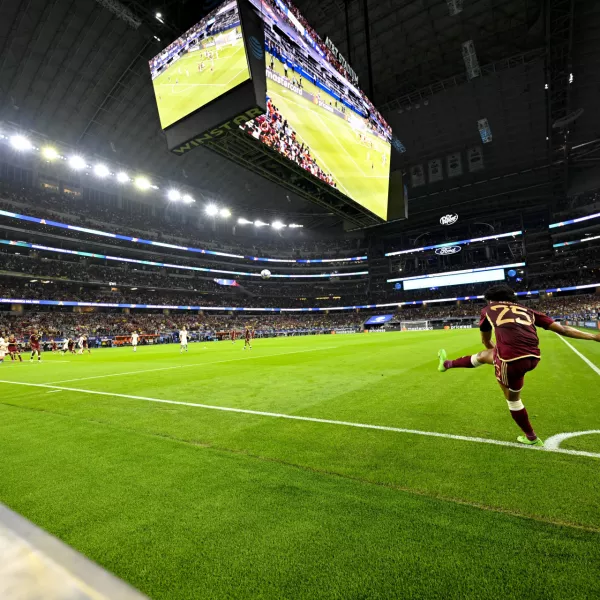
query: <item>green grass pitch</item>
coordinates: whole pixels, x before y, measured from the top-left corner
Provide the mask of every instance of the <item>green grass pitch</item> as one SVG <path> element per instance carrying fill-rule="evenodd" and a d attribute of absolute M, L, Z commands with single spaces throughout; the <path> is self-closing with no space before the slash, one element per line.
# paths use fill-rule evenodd
<path fill-rule="evenodd" d="M 218 58 L 206 58 L 206 52 L 215 52 L 215 46 L 206 46 L 207 42 L 214 38 L 209 38 L 205 41 L 202 49 L 186 54 L 157 77 L 153 83 L 162 128 L 165 128 L 248 79 L 250 76 L 242 38 L 236 39 L 234 43 L 225 43 L 224 40 L 227 35 L 232 39 L 232 32 L 226 32 L 217 36 L 219 45 Z M 204 70 L 199 70 L 198 63 L 204 63 Z"/>
<path fill-rule="evenodd" d="M 424 435 L 428 432 L 512 442 L 519 432 L 511 419 L 490 367 L 437 373 L 436 351 L 444 346 L 452 357 L 479 350 L 477 330 L 304 337 L 256 340 L 252 350 L 244 352 L 240 343 L 191 344 L 188 354 L 180 355 L 178 345 L 100 350 L 84 356 L 44 356 L 43 364 L 0 364 L 0 500 L 156 599 L 354 599 L 431 598 L 447 599 L 598 598 L 600 594 L 600 458 Z M 537 432 L 545 439 L 560 432 L 600 431 L 598 374 L 555 335 L 540 331 L 543 357 L 539 367 L 527 376 L 523 397 Z M 560 448 L 600 454 L 600 433 L 567 439 Z M 599 366 L 600 345 L 575 341 L 572 345 Z M 350 426 L 363 423 L 412 430 L 416 433 Z M 338 423 L 286 419 L 275 415 L 293 415 Z"/>
<path fill-rule="evenodd" d="M 267 92 L 275 105 L 297 133 L 299 140 L 305 143 L 321 168 L 332 175 L 340 191 L 384 219 L 388 218 L 387 213 L 391 146 L 376 136 L 369 135 L 368 139 L 373 142 L 374 147 L 370 148 L 360 142 L 357 133 L 347 121 L 291 91 L 271 79 L 267 79 Z M 319 89 L 307 80 L 303 79 L 303 88 L 316 95 Z M 285 72 L 282 65 L 277 59 L 274 64 L 274 71 L 283 76 Z M 320 89 L 322 100 L 328 102 L 334 99 Z M 270 64 L 270 54 L 266 55 L 267 66 Z M 290 69 L 288 75 L 293 76 Z"/>

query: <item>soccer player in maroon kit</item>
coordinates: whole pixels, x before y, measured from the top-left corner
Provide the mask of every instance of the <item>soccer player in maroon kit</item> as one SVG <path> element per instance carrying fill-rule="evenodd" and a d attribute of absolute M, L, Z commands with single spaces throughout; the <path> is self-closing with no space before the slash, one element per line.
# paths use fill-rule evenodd
<path fill-rule="evenodd" d="M 235 341 L 237 337 L 237 333 L 234 328 L 230 332 L 230 338 L 233 344 Z"/>
<path fill-rule="evenodd" d="M 440 360 L 438 369 L 442 372 L 456 368 L 475 368 L 485 364 L 494 365 L 496 378 L 506 398 L 511 416 L 525 434 L 516 438 L 519 442 L 529 445 L 544 446 L 543 441 L 535 434 L 520 396 L 526 373 L 536 368 L 541 358 L 536 326 L 549 330 L 566 337 L 600 342 L 600 334 L 590 334 L 570 327 L 564 326 L 542 313 L 516 303 L 516 296 L 514 291 L 506 285 L 498 285 L 488 289 L 484 295 L 488 303 L 481 311 L 480 326 L 481 338 L 486 349 L 471 356 L 466 356 L 453 360 L 447 360 L 445 349 L 440 350 L 438 354 Z M 492 333 L 495 333 L 496 345 L 492 341 Z"/>
<path fill-rule="evenodd" d="M 41 361 L 40 342 L 40 336 L 34 331 L 30 336 L 29 341 L 30 343 L 31 353 L 32 351 L 30 360 L 32 362 L 37 352 L 38 361 Z"/>
<path fill-rule="evenodd" d="M 245 351 L 247 346 L 250 349 L 252 349 L 251 341 L 252 337 L 251 330 L 248 328 L 246 328 L 245 333 L 245 338 L 244 349 Z"/>
<path fill-rule="evenodd" d="M 12 333 L 8 338 L 8 352 L 10 356 L 12 361 L 16 360 L 17 356 L 20 362 L 24 359 L 22 359 L 16 338 Z"/>

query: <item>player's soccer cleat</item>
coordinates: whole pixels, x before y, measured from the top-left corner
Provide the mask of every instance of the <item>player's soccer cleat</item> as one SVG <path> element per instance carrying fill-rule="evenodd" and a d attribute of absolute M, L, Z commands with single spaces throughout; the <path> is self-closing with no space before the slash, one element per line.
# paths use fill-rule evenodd
<path fill-rule="evenodd" d="M 522 435 L 517 437 L 517 441 L 520 443 L 527 445 L 534 446 L 539 446 L 544 447 L 544 442 L 539 438 L 534 439 L 536 440 L 529 440 L 526 436 Z"/>
<path fill-rule="evenodd" d="M 441 348 L 438 352 L 439 363 L 438 366 L 438 371 L 443 372 L 445 372 L 447 369 L 444 364 L 447 359 L 447 354 L 445 350 Z"/>

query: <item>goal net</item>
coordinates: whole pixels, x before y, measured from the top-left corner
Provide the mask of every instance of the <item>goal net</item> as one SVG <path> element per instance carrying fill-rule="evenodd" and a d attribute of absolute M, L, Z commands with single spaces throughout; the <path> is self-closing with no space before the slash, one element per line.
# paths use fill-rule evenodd
<path fill-rule="evenodd" d="M 402 331 L 417 331 L 428 330 L 432 329 L 429 320 L 420 320 L 416 321 L 400 321 L 400 327 Z"/>

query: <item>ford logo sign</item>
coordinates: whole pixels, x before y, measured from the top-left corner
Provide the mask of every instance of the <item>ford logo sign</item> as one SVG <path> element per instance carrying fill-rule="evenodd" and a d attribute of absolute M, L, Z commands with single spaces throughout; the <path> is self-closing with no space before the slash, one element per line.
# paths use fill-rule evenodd
<path fill-rule="evenodd" d="M 436 254 L 441 256 L 452 255 L 460 252 L 463 249 L 459 246 L 451 246 L 447 247 L 437 248 L 435 251 Z"/>
<path fill-rule="evenodd" d="M 451 225 L 457 222 L 459 216 L 455 213 L 451 214 L 447 214 L 440 218 L 440 224 L 443 225 Z"/>

